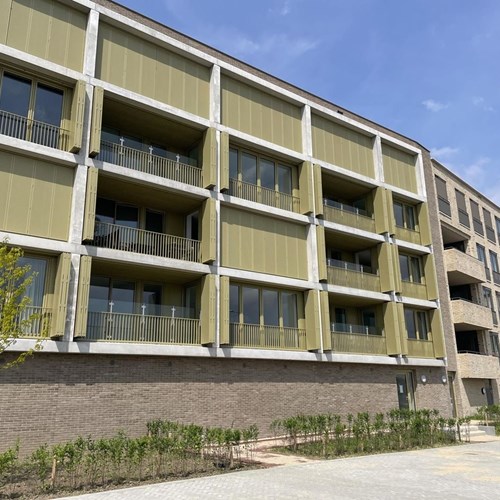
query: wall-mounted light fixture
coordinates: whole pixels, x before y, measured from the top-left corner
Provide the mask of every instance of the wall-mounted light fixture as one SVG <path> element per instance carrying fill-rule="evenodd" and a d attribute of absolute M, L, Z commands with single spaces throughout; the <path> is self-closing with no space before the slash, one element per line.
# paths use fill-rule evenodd
<path fill-rule="evenodd" d="M 445 385 L 447 384 L 448 380 L 446 375 L 442 375 L 441 378 L 442 384 Z"/>
<path fill-rule="evenodd" d="M 427 382 L 427 378 L 425 374 L 422 374 L 420 377 L 420 379 L 422 383 L 422 384 L 426 384 Z"/>

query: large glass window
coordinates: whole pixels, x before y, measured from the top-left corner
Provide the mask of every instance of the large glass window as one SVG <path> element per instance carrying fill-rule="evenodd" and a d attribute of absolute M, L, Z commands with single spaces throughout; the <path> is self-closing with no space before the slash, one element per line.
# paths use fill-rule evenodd
<path fill-rule="evenodd" d="M 18 261 L 19 268 L 28 265 L 30 266 L 30 270 L 27 276 L 33 275 L 33 279 L 30 285 L 25 289 L 25 294 L 30 300 L 29 307 L 42 307 L 44 295 L 46 278 L 47 262 L 45 259 L 32 257 L 23 256 Z"/>
<path fill-rule="evenodd" d="M 485 249 L 482 245 L 478 244 L 476 244 L 477 257 L 487 268 L 486 263 L 486 256 Z"/>
<path fill-rule="evenodd" d="M 230 289 L 230 322 L 259 325 L 295 328 L 298 328 L 298 300 L 297 293 L 282 291 L 275 289 L 261 288 L 231 284 Z"/>
<path fill-rule="evenodd" d="M 396 226 L 412 230 L 416 230 L 416 222 L 415 209 L 413 206 L 405 204 L 401 202 L 396 202 L 396 200 L 393 204 L 393 209 Z"/>
<path fill-rule="evenodd" d="M 405 322 L 407 334 L 407 339 L 422 340 L 429 340 L 429 329 L 428 312 L 426 311 L 413 309 L 409 308 L 405 308 L 404 311 Z"/>
<path fill-rule="evenodd" d="M 491 250 L 489 251 L 490 255 L 491 269 L 495 272 L 499 273 L 497 254 Z"/>
<path fill-rule="evenodd" d="M 405 281 L 417 283 L 422 283 L 422 268 L 421 261 L 420 257 L 402 254 L 400 254 L 399 259 L 400 263 L 401 275 L 401 279 Z"/>

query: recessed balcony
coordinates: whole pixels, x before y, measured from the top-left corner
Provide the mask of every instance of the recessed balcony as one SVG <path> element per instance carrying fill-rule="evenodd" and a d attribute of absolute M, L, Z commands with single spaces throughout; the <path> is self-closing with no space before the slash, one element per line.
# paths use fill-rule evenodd
<path fill-rule="evenodd" d="M 444 250 L 444 260 L 446 269 L 448 276 L 448 281 L 451 286 L 477 283 L 481 283 L 486 281 L 485 265 L 479 260 L 474 257 L 454 248 L 449 248 Z"/>
<path fill-rule="evenodd" d="M 341 224 L 371 232 L 375 232 L 375 222 L 372 214 L 367 211 L 348 204 L 342 203 L 324 198 L 324 204 L 323 211 L 325 220 L 328 221 Z"/>
<path fill-rule="evenodd" d="M 458 352 L 457 357 L 458 367 L 461 378 L 488 379 L 498 379 L 500 376 L 500 359 L 495 356 L 486 355 L 474 352 Z"/>
<path fill-rule="evenodd" d="M 454 299 L 451 301 L 452 307 L 452 316 L 454 325 L 456 331 L 475 330 L 489 330 L 493 328 L 493 320 L 490 308 L 484 306 L 464 299 Z"/>
<path fill-rule="evenodd" d="M 236 323 L 230 323 L 230 344 L 234 347 L 265 349 L 288 350 L 297 350 L 302 351 L 306 350 L 306 334 L 305 330 L 297 328 L 274 326 Z"/>
<path fill-rule="evenodd" d="M 89 245 L 106 248 L 155 256 L 194 262 L 200 262 L 200 241 L 192 239 L 140 229 L 114 224 L 96 221 L 95 228 L 94 239 L 88 242 Z"/>
<path fill-rule="evenodd" d="M 372 291 L 377 292 L 381 291 L 379 276 L 373 272 L 371 267 L 361 265 L 336 259 L 327 259 L 327 279 L 329 284 Z"/>
<path fill-rule="evenodd" d="M 386 339 L 383 334 L 383 330 L 379 328 L 353 324 L 339 323 L 332 323 L 331 327 L 332 347 L 332 351 L 342 353 L 377 355 L 387 355 Z"/>

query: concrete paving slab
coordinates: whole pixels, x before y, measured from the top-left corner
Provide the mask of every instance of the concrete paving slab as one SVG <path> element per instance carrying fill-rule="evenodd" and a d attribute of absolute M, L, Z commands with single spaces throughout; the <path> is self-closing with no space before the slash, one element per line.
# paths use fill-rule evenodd
<path fill-rule="evenodd" d="M 485 500 L 500 498 L 500 440 L 488 442 L 399 453 L 384 454 L 324 461 L 315 461 L 260 470 L 245 471 L 221 475 L 84 495 L 75 498 L 81 500 L 204 499 L 351 499 L 389 500 L 394 499 L 447 499 L 460 500 L 464 499 Z"/>

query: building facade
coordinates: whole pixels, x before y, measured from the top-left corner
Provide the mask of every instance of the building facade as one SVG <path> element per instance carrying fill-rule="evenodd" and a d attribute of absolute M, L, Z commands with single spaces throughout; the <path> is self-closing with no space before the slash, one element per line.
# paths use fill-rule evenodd
<path fill-rule="evenodd" d="M 446 416 L 452 413 L 442 312 L 450 316 L 437 282 L 443 266 L 437 213 L 429 152 L 418 143 L 297 88 L 107 0 L 7 0 L 0 26 L 0 238 L 25 249 L 24 259 L 38 274 L 28 293 L 39 318 L 11 350 L 26 350 L 48 329 L 43 351 L 19 368 L 0 371 L 0 408 L 1 446 L 9 446 L 17 436 L 33 445 L 75 437 L 75 433 L 141 432 L 147 420 L 158 417 L 221 426 L 258 424 L 265 436 L 271 420 L 298 413 L 384 411 L 394 408 L 437 408 Z M 44 417 L 35 428 L 32 424 L 33 407 Z"/>
<path fill-rule="evenodd" d="M 498 257 L 500 253 L 500 208 L 438 162 L 433 160 L 433 170 L 439 210 L 439 219 L 441 228 L 449 303 L 451 311 L 451 324 L 448 329 L 455 333 L 447 339 L 447 347 L 450 359 L 456 351 L 456 371 L 450 370 L 450 376 L 454 378 L 459 411 L 464 414 L 471 414 L 477 406 L 499 403 L 500 357 L 498 315 L 500 311 L 500 273 Z"/>

